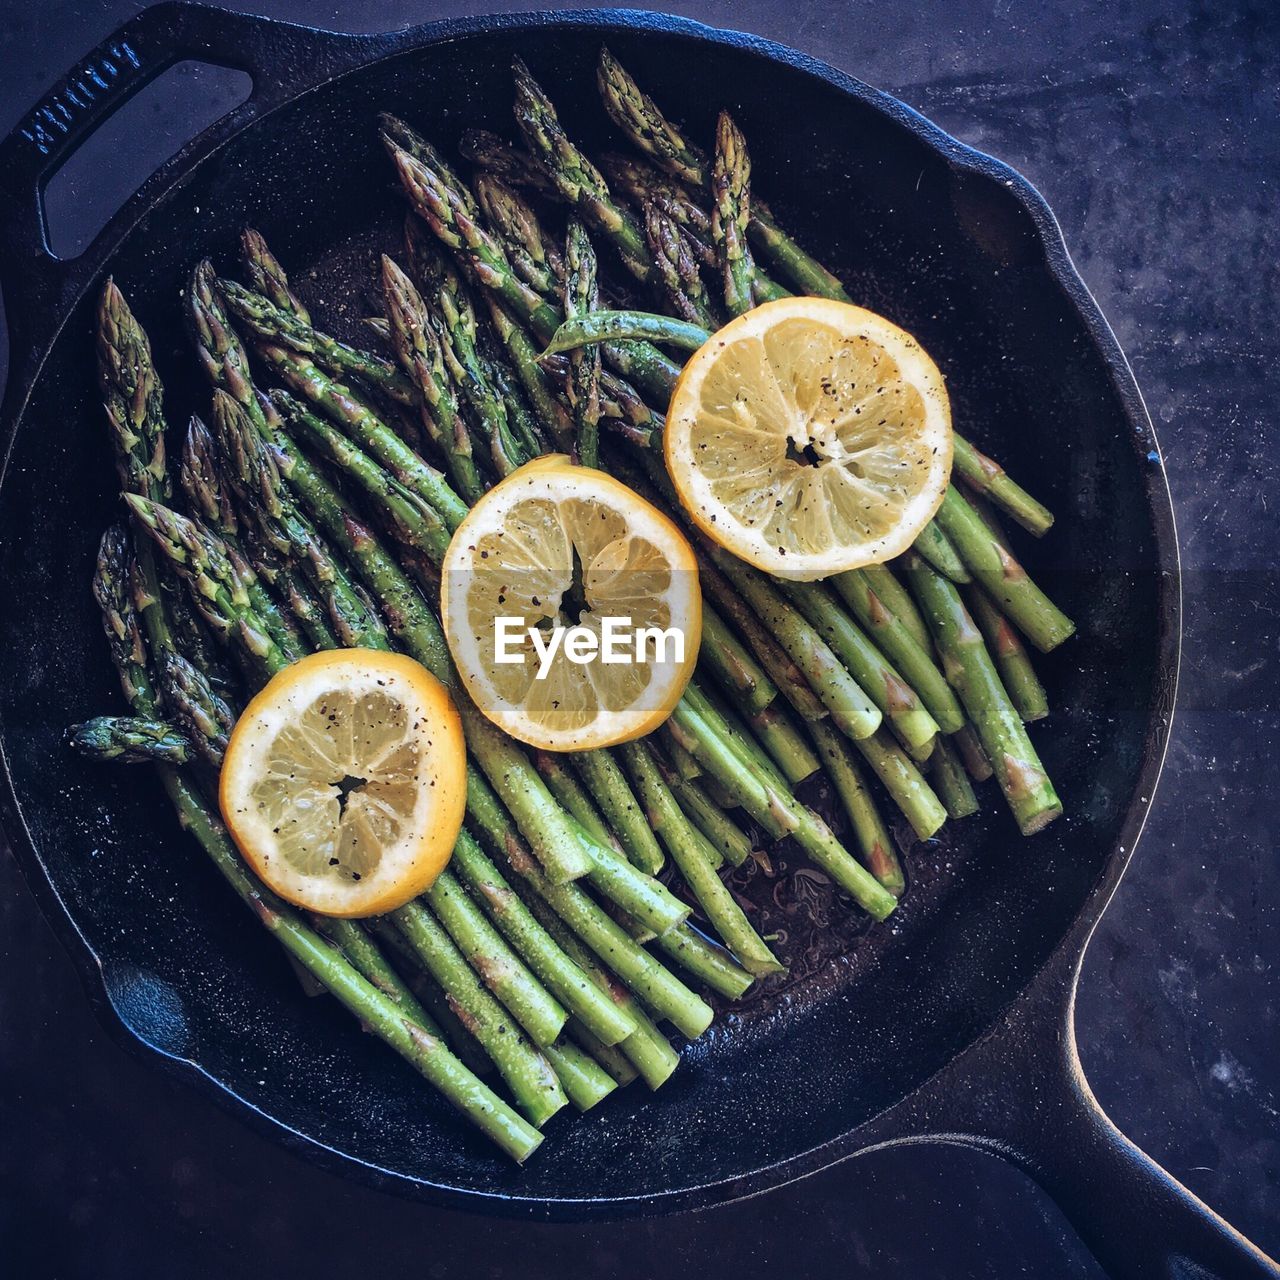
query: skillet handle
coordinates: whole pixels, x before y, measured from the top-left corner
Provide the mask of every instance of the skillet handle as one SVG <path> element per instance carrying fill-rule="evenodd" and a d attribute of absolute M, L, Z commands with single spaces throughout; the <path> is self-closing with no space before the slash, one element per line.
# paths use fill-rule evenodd
<path fill-rule="evenodd" d="M 188 149 L 207 150 L 253 118 L 302 89 L 322 82 L 362 58 L 377 38 L 324 32 L 197 4 L 165 2 L 142 11 L 101 43 L 52 89 L 0 145 L 0 275 L 11 338 L 10 389 L 24 382 L 24 359 L 50 337 L 53 321 L 98 269 L 123 231 L 119 214 L 80 257 L 64 260 L 51 253 L 41 199 L 47 182 L 67 158 L 126 101 L 174 64 L 189 58 L 244 71 L 255 83 L 249 99 L 204 132 Z"/>
<path fill-rule="evenodd" d="M 941 1141 L 997 1154 L 1023 1168 L 1055 1201 L 1107 1273 L 1116 1280 L 1280 1280 L 1280 1266 L 1252 1244 L 1125 1137 L 1102 1111 L 1082 1072 L 1074 1031 L 1074 1001 L 1079 961 L 1051 962 L 992 1034 L 965 1052 L 886 1117 L 886 1142 Z"/>

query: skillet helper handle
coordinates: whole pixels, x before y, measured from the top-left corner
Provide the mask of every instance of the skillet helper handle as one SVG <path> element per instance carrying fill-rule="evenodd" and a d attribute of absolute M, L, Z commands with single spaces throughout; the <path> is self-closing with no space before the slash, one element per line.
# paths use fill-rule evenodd
<path fill-rule="evenodd" d="M 1051 962 L 991 1034 L 953 1061 L 886 1117 L 889 1140 L 932 1140 L 973 1147 L 1012 1161 L 1052 1197 L 1112 1280 L 1280 1280 L 1280 1266 L 1240 1234 L 1122 1134 L 1101 1109 L 1083 1073 L 1076 1046 L 1073 1012 L 1078 963 Z"/>
<path fill-rule="evenodd" d="M 46 319 L 58 313 L 64 301 L 94 273 L 105 256 L 103 241 L 112 235 L 111 225 L 81 257 L 63 261 L 51 252 L 41 203 L 46 183 L 71 154 L 124 103 L 172 65 L 190 59 L 245 71 L 255 84 L 248 100 L 205 132 L 211 144 L 248 119 L 349 65 L 369 38 L 318 31 L 197 4 L 166 2 L 145 9 L 103 41 L 41 99 L 0 146 L 0 276 L 15 358 L 24 346 L 39 345 L 48 337 Z M 16 357 L 11 363 L 11 384 L 21 362 Z"/>

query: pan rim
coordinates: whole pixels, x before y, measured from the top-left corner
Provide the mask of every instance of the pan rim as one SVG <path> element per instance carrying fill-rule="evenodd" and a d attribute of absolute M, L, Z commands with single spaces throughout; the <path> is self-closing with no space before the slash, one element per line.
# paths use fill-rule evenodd
<path fill-rule="evenodd" d="M 743 51 L 767 63 L 787 66 L 871 107 L 940 156 L 951 170 L 993 178 L 1032 220 L 1037 236 L 1036 255 L 1077 315 L 1129 423 L 1129 444 L 1151 463 L 1142 474 L 1158 568 L 1156 669 L 1164 678 L 1147 724 L 1139 773 L 1118 837 L 1098 879 L 1045 959 L 956 1058 L 992 1034 L 1005 1010 L 1019 1001 L 1047 967 L 1070 961 L 1072 988 L 1090 938 L 1126 870 L 1151 809 L 1171 735 L 1181 656 L 1180 556 L 1172 498 L 1158 439 L 1130 366 L 1109 324 L 1074 266 L 1053 211 L 1034 184 L 1005 163 L 960 141 L 908 105 L 821 60 L 773 40 L 664 13 L 630 9 L 547 11 L 447 19 L 378 37 L 329 33 L 369 52 L 327 79 L 282 97 L 267 110 L 236 121 L 236 111 L 214 123 L 163 165 L 118 211 L 82 257 L 95 263 L 76 289 L 59 300 L 60 317 L 20 388 L 6 387 L 4 439 L 0 445 L 0 501 L 10 452 L 44 365 L 73 311 L 134 226 L 194 169 L 252 126 L 320 90 L 394 59 L 446 42 L 529 28 L 668 35 Z M 199 1065 L 144 1038 L 112 1004 L 101 958 L 91 947 L 50 877 L 24 818 L 11 774 L 4 725 L 0 716 L 0 826 L 37 904 L 71 957 L 97 1016 L 116 1042 L 190 1085 L 292 1150 L 324 1166 L 408 1196 L 451 1207 L 502 1215 L 574 1220 L 647 1216 L 701 1208 L 763 1193 L 884 1143 L 858 1137 L 908 1096 L 833 1139 L 782 1160 L 717 1180 L 647 1195 L 606 1198 L 554 1198 L 465 1188 L 417 1178 L 340 1150 L 271 1115 Z"/>

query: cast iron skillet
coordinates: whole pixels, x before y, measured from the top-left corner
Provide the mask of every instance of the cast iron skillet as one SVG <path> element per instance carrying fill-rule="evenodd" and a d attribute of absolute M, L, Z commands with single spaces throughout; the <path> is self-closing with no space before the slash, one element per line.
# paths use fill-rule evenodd
<path fill-rule="evenodd" d="M 791 49 L 661 15 L 619 11 L 487 18 L 374 37 L 334 35 L 197 6 L 161 4 L 136 17 L 80 64 L 0 148 L 0 255 L 13 354 L 2 420 L 10 447 L 0 507 L 0 632 L 5 824 L 32 887 L 78 963 L 93 1001 L 119 1036 L 311 1157 L 425 1198 L 494 1211 L 571 1218 L 690 1209 L 762 1191 L 879 1145 L 930 1138 L 978 1146 L 1013 1158 L 1042 1183 L 1114 1274 L 1163 1276 L 1192 1260 L 1217 1275 L 1275 1274 L 1265 1258 L 1119 1134 L 1094 1103 L 1076 1058 L 1070 1006 L 1083 947 L 1133 851 L 1161 765 L 1175 692 L 1179 637 L 1178 563 L 1170 499 L 1150 423 L 1122 352 L 1070 264 L 1049 208 L 1022 177 L 951 139 L 902 104 Z M 911 856 L 912 892 L 890 926 L 865 932 L 810 874 L 749 886 L 796 963 L 787 987 L 762 993 L 685 1051 L 686 1063 L 656 1099 L 635 1087 L 584 1118 L 556 1119 L 536 1159 L 519 1171 L 491 1152 L 404 1067 L 329 1002 L 304 1000 L 281 958 L 178 829 L 148 773 L 91 767 L 62 748 L 64 725 L 120 704 L 87 586 L 97 536 L 118 509 L 92 373 L 91 307 L 104 274 L 115 274 L 154 336 L 174 422 L 205 402 L 178 324 L 178 293 L 197 254 L 230 266 L 241 225 L 260 227 L 334 326 L 349 327 L 370 305 L 362 287 L 377 249 L 394 244 L 401 211 L 370 124 L 378 107 L 397 111 L 449 146 L 465 124 L 509 129 L 509 57 L 518 49 L 550 86 L 570 129 L 592 146 L 608 141 L 591 69 L 603 41 L 700 137 L 727 104 L 752 139 L 758 190 L 863 300 L 914 330 L 946 370 L 960 423 L 1042 493 L 1063 518 L 1028 558 L 1080 623 L 1080 636 L 1043 664 L 1056 712 L 1039 739 L 1072 816 L 1024 842 L 997 808 Z M 250 72 L 254 93 L 152 177 L 78 260 L 56 260 L 42 231 L 41 189 L 64 158 L 125 99 L 169 65 L 189 57 Z"/>

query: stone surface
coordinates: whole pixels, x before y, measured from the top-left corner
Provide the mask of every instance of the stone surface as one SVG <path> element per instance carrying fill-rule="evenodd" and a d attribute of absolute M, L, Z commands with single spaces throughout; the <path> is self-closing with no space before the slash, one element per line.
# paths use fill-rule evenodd
<path fill-rule="evenodd" d="M 1009 0 L 799 4 L 776 0 L 670 1 L 675 12 L 785 40 L 896 94 L 963 139 L 1012 163 L 1046 192 L 1077 263 L 1131 358 L 1167 455 L 1184 552 L 1187 629 L 1180 709 L 1162 788 L 1137 856 L 1086 957 L 1078 1013 L 1081 1055 L 1096 1093 L 1117 1124 L 1173 1173 L 1270 1252 L 1280 1252 L 1279 875 L 1268 789 L 1280 732 L 1275 405 L 1280 402 L 1277 302 L 1280 21 L 1272 4 L 1084 0 L 1024 5 Z M 368 1191 L 310 1167 L 122 1052 L 105 1036 L 9 858 L 0 855 L 0 1253 L 22 1277 L 340 1275 L 371 1264 L 383 1275 L 504 1277 L 651 1275 L 818 1277 L 837 1271 L 881 1276 L 1084 1277 L 1100 1274 L 1053 1206 L 1022 1176 L 988 1157 L 931 1147 L 877 1153 L 744 1205 L 656 1222 L 589 1228 L 506 1225 L 423 1208 Z M 0 133 L 7 130 L 55 77 L 138 5 L 59 0 L 32 5 L 0 3 Z M 371 30 L 494 6 L 386 1 L 374 7 L 309 0 L 259 0 L 260 12 L 339 28 Z"/>

